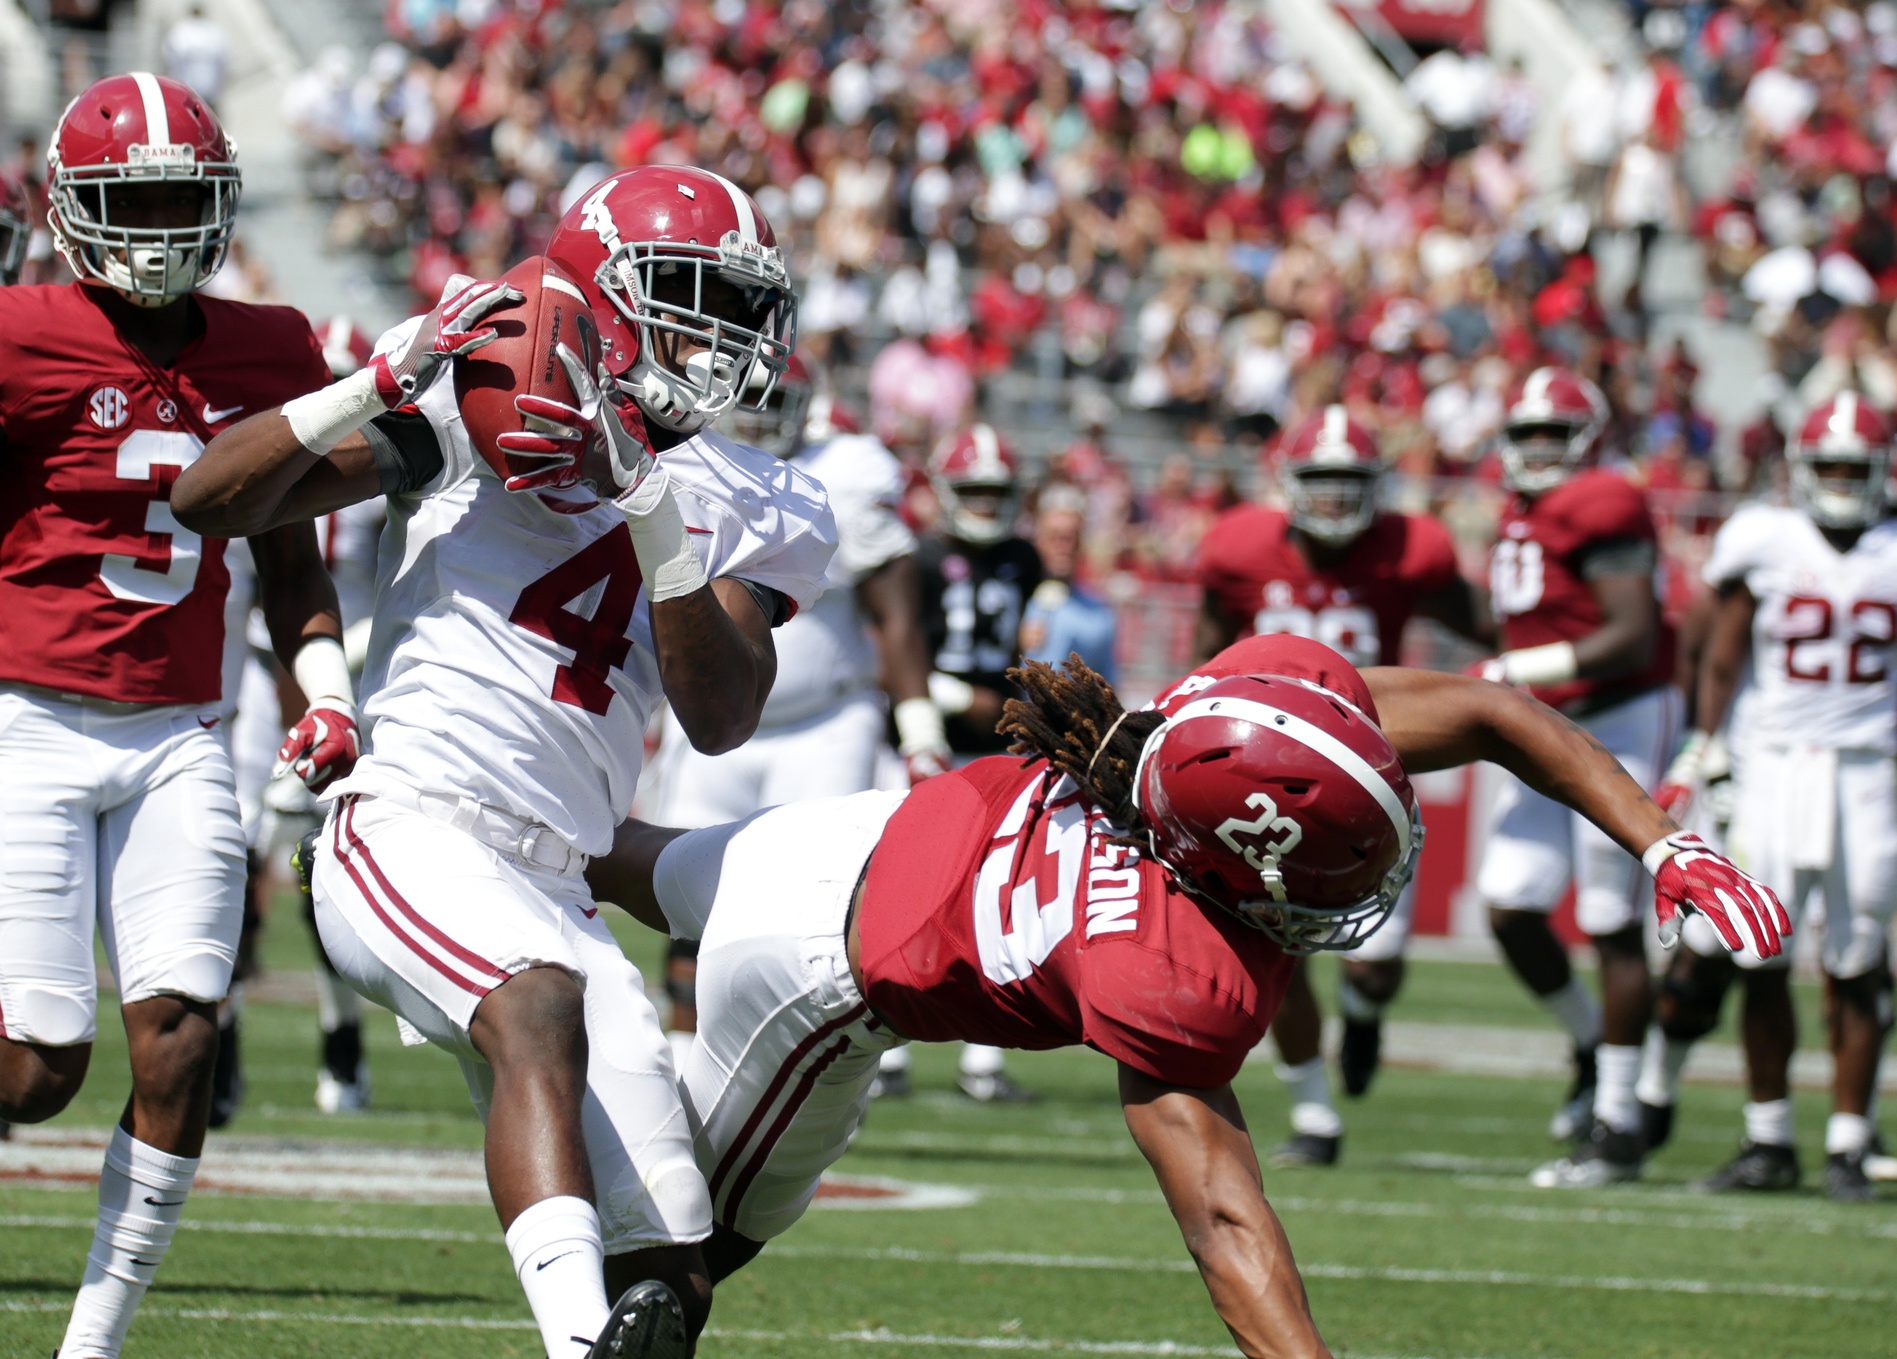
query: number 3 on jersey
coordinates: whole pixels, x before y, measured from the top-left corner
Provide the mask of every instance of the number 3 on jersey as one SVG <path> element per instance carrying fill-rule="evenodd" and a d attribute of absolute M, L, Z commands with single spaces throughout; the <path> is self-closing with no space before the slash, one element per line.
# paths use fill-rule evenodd
<path fill-rule="evenodd" d="M 1544 589 L 1544 563 L 1542 545 L 1536 541 L 1505 538 L 1497 542 L 1492 550 L 1490 578 L 1492 605 L 1497 617 L 1511 617 L 1531 612 L 1541 601 Z"/>
<path fill-rule="evenodd" d="M 142 532 L 166 544 L 162 567 L 149 559 L 116 553 L 103 553 L 99 578 L 115 598 L 135 603 L 174 606 L 182 602 L 195 587 L 202 555 L 202 538 L 176 522 L 168 505 L 169 485 L 161 481 L 156 496 L 147 503 Z M 188 467 L 198 459 L 203 446 L 196 436 L 184 431 L 133 430 L 117 448 L 115 472 L 119 479 L 147 487 L 160 466 Z"/>
<path fill-rule="evenodd" d="M 625 663 L 633 643 L 627 634 L 643 579 L 629 534 L 616 527 L 523 589 L 509 617 L 509 621 L 574 653 L 571 661 L 556 668 L 550 697 L 597 715 L 605 715 L 614 699 L 609 672 Z"/>

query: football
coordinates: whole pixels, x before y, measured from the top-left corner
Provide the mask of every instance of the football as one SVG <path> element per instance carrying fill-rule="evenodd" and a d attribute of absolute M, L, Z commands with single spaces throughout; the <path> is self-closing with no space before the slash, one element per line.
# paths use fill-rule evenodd
<path fill-rule="evenodd" d="M 564 342 L 594 372 L 599 362 L 598 331 L 582 289 L 556 264 L 542 256 L 531 256 L 507 272 L 502 279 L 524 294 L 523 300 L 493 313 L 486 322 L 500 337 L 453 364 L 455 390 L 462 418 L 474 449 L 502 478 L 539 469 L 541 461 L 509 453 L 495 442 L 503 434 L 532 430 L 539 426 L 515 409 L 515 397 L 528 394 L 575 405 L 579 403 L 565 368 L 558 360 L 555 347 Z"/>

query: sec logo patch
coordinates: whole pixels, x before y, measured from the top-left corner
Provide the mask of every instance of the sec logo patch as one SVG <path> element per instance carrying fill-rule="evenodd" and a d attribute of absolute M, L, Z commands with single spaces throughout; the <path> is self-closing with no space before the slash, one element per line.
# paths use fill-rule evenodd
<path fill-rule="evenodd" d="M 115 386 L 105 386 L 95 390 L 88 400 L 88 411 L 91 421 L 98 427 L 105 430 L 114 430 L 122 427 L 129 421 L 129 399 L 122 389 Z"/>

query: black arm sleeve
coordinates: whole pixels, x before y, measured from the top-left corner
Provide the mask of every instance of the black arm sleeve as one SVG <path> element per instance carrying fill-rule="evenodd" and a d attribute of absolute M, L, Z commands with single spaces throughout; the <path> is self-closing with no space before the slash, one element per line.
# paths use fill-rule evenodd
<path fill-rule="evenodd" d="M 425 416 L 397 409 L 377 417 L 361 430 L 369 444 L 384 494 L 407 494 L 420 490 L 440 475 L 445 462 L 436 435 Z"/>
<path fill-rule="evenodd" d="M 788 596 L 773 588 L 736 576 L 738 581 L 750 594 L 772 629 L 783 626 L 794 614 Z"/>
<path fill-rule="evenodd" d="M 1616 575 L 1650 574 L 1657 566 L 1657 546 L 1654 542 L 1638 539 L 1606 539 L 1584 546 L 1577 555 L 1576 566 L 1583 579 L 1590 581 Z"/>

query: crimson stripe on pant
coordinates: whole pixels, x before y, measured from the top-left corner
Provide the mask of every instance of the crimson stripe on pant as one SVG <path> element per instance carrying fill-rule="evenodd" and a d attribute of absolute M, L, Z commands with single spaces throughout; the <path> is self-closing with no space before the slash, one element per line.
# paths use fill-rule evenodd
<path fill-rule="evenodd" d="M 383 872 L 366 843 L 358 837 L 353 828 L 353 815 L 356 799 L 351 797 L 342 814 L 348 823 L 347 835 L 351 843 L 391 901 L 413 924 L 446 952 L 473 970 L 489 972 L 497 984 L 507 979 L 508 973 L 462 946 L 431 923 L 398 892 Z"/>
<path fill-rule="evenodd" d="M 400 925 L 383 907 L 341 844 L 343 816 L 338 815 L 333 852 L 354 883 L 360 895 L 389 932 L 401 943 L 451 982 L 478 997 L 483 997 L 493 989 L 463 976 L 427 950 Z M 477 959 L 481 969 L 494 978 L 496 986 L 507 977 L 499 969 Z M 359 844 L 351 833 L 352 842 Z"/>
<path fill-rule="evenodd" d="M 798 1066 L 808 1053 L 837 1031 L 860 1018 L 867 1008 L 860 1004 L 820 1026 L 798 1043 L 781 1066 L 724 1155 L 710 1180 L 709 1192 L 715 1202 L 725 1180 L 734 1168 L 752 1134 Z"/>
<path fill-rule="evenodd" d="M 820 1056 L 804 1074 L 755 1151 L 746 1167 L 734 1183 L 721 1218 L 726 1226 L 733 1227 L 743 1199 L 797 1113 L 808 1098 L 824 1071 L 852 1045 L 847 1035 L 841 1037 Z"/>

